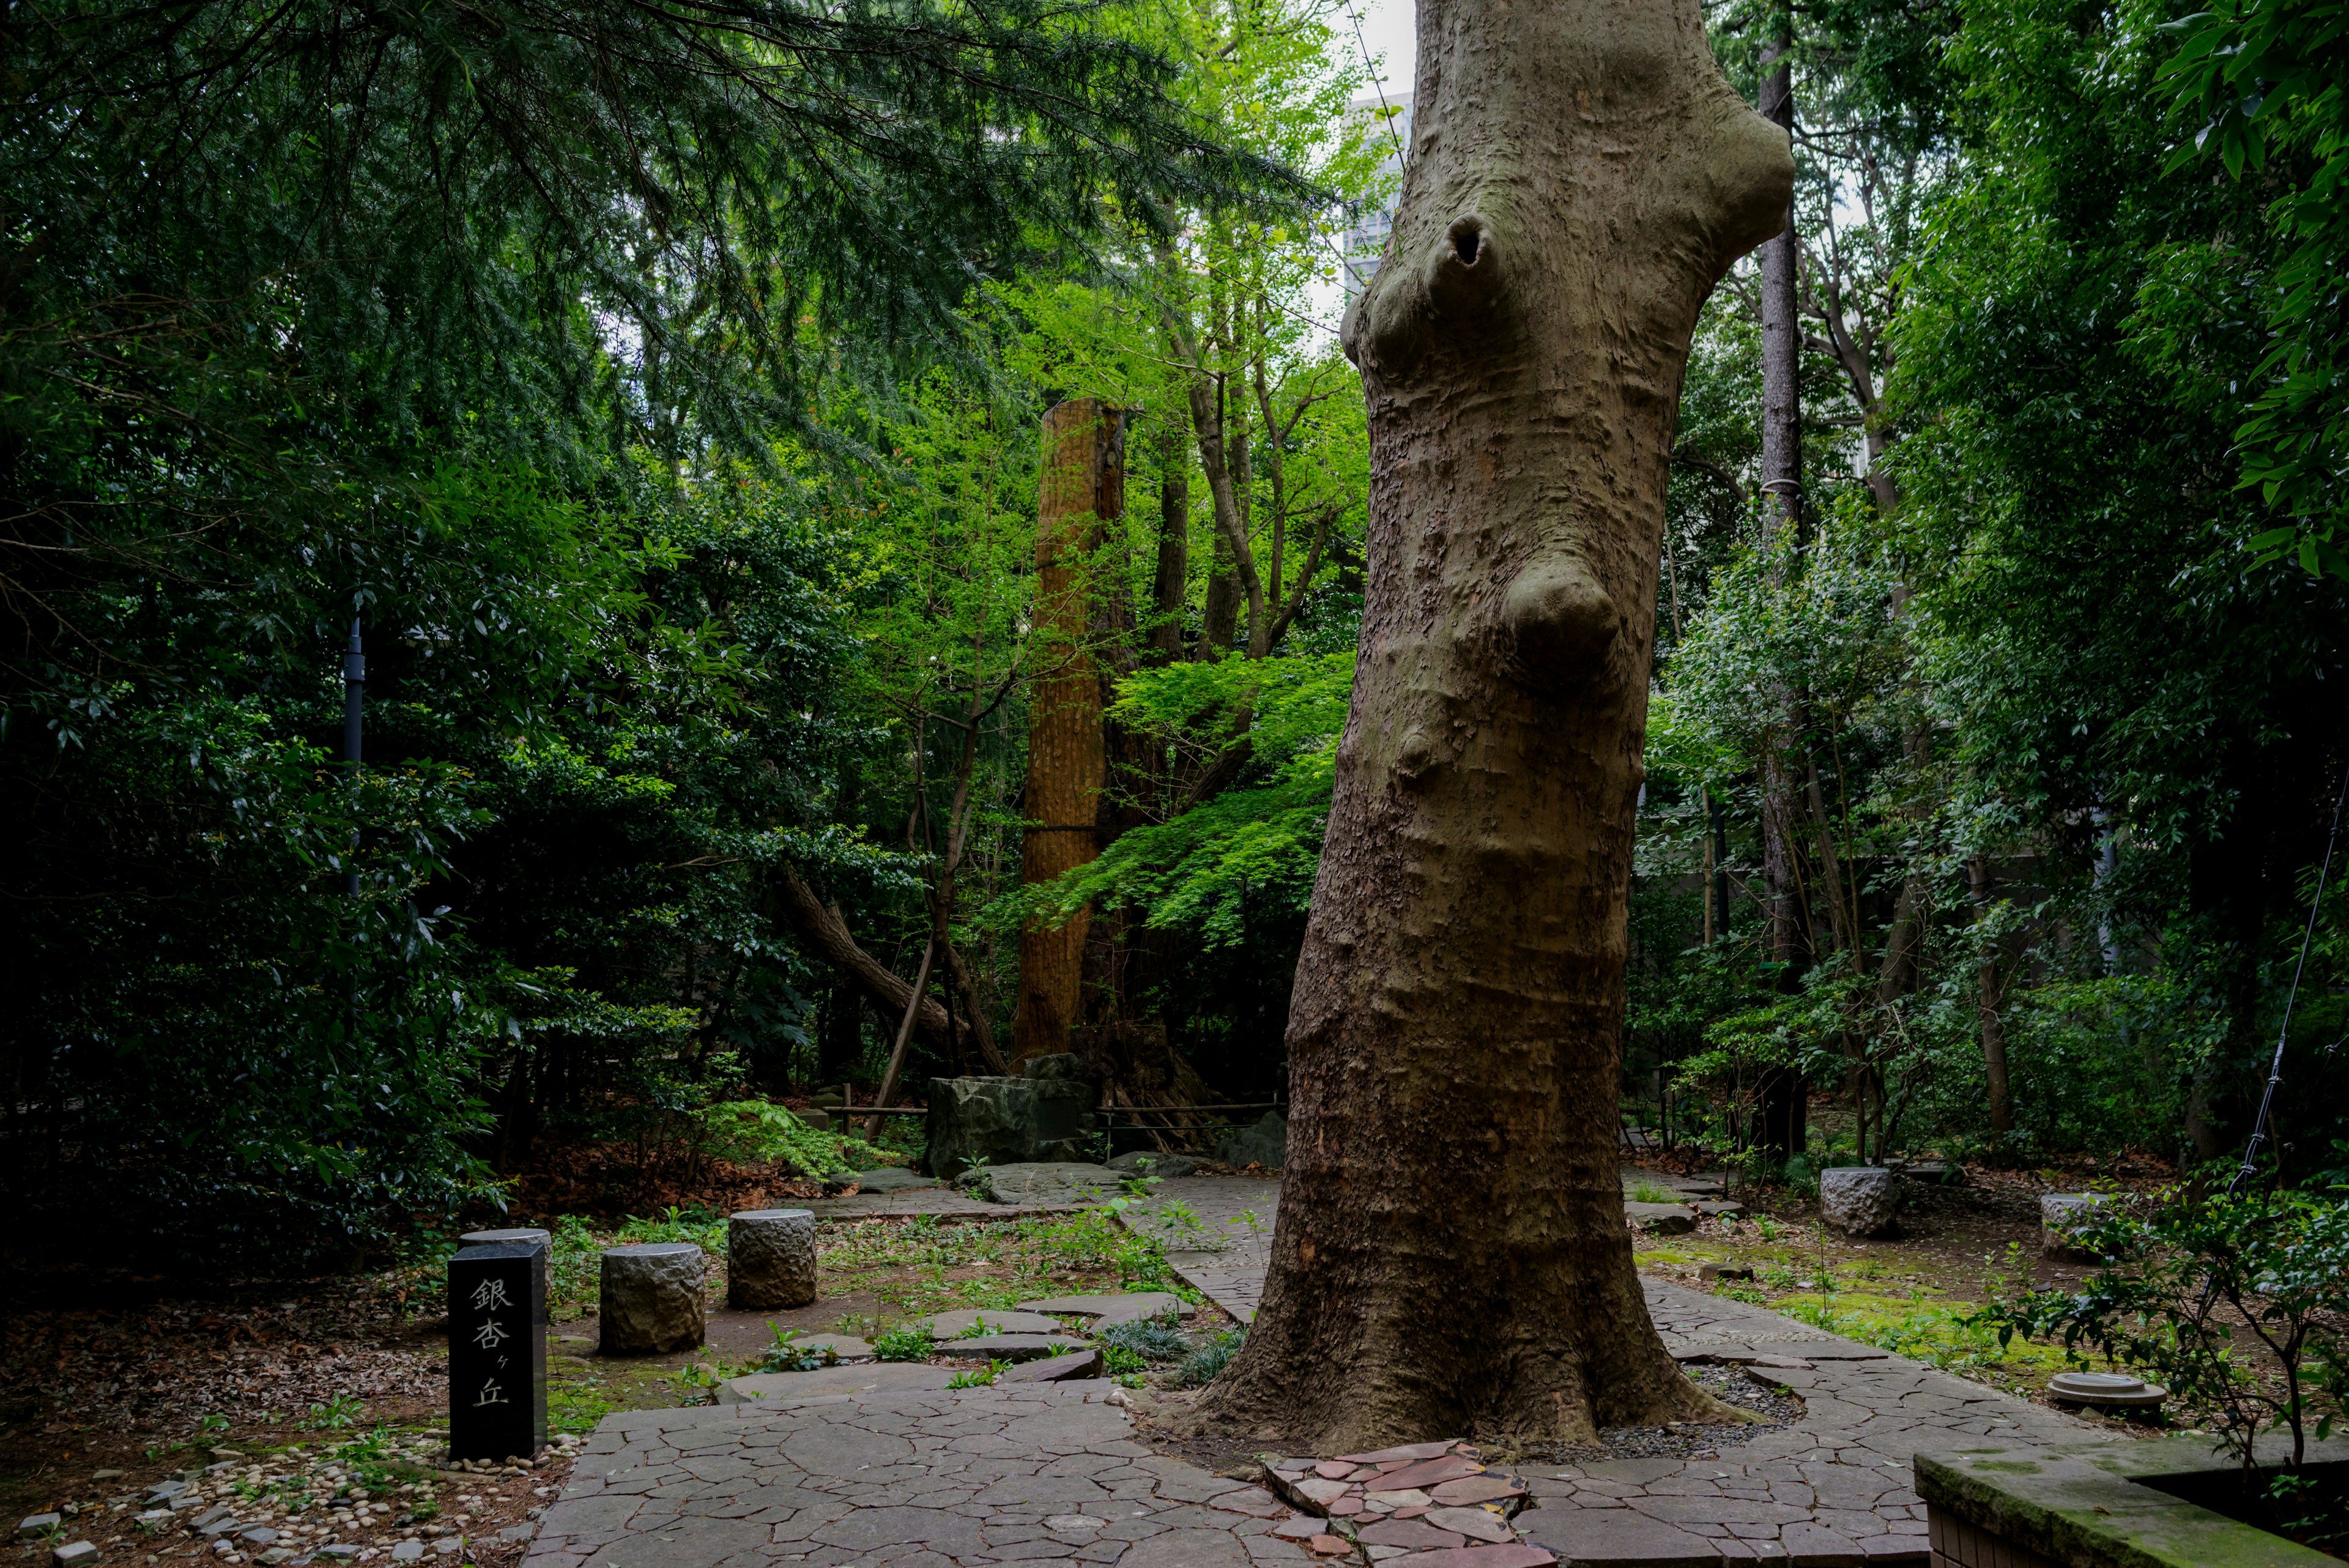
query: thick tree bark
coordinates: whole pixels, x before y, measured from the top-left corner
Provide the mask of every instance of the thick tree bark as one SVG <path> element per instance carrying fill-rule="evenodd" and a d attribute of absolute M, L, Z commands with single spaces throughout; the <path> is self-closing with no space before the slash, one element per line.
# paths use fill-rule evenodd
<path fill-rule="evenodd" d="M 1022 880 L 1027 886 L 1050 881 L 1098 857 L 1096 822 L 1105 770 L 1102 692 L 1090 626 L 1096 555 L 1105 521 L 1123 514 L 1124 413 L 1093 398 L 1061 402 L 1045 415 L 1037 553 L 1039 581 L 1035 623 L 1049 668 L 1031 680 Z M 1090 909 L 1056 927 L 1032 922 L 1020 932 L 1011 1064 L 1067 1050 L 1068 1029 L 1080 1021 L 1083 959 Z"/>
<path fill-rule="evenodd" d="M 1385 265 L 1349 311 L 1343 342 L 1364 374 L 1372 444 L 1368 587 L 1356 682 L 1289 1024 L 1292 1110 L 1283 1192 L 1262 1308 L 1238 1360 L 1202 1401 L 1204 1417 L 1323 1453 L 1475 1429 L 1590 1442 L 1599 1426 L 1682 1418 L 1716 1408 L 1676 1367 L 1650 1323 L 1631 1255 L 1615 1158 L 1628 896 L 1671 441 L 1685 359 L 1700 305 L 1733 260 L 1783 226 L 1792 177 L 1787 139 L 1740 102 L 1718 74 L 1696 0 L 1421 0 L 1415 145 Z"/>

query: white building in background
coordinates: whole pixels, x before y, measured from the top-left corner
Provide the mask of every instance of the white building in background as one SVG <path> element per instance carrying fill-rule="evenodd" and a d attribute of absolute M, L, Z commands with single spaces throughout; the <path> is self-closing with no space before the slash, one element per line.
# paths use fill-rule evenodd
<path fill-rule="evenodd" d="M 1379 266 L 1392 224 L 1403 165 L 1403 151 L 1411 145 L 1413 95 L 1409 91 L 1370 96 L 1352 101 L 1350 110 L 1386 120 L 1372 130 L 1387 146 L 1381 173 L 1389 192 L 1376 203 L 1366 204 L 1349 214 L 1341 240 L 1341 283 L 1348 304 L 1362 291 Z M 1382 109 L 1394 111 L 1389 116 L 1381 116 Z"/>

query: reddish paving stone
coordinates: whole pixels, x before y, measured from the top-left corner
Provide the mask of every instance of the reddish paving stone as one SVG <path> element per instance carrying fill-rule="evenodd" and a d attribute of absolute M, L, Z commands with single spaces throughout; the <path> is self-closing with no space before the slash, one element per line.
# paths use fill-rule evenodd
<path fill-rule="evenodd" d="M 1359 1532 L 1361 1540 L 1370 1544 L 1430 1550 L 1464 1545 L 1467 1538 L 1456 1532 L 1442 1530 L 1422 1520 L 1390 1520 L 1364 1527 Z"/>
<path fill-rule="evenodd" d="M 1344 1480 L 1353 1475 L 1358 1467 L 1353 1463 L 1339 1460 L 1322 1460 L 1314 1465 L 1315 1473 L 1325 1480 Z"/>
<path fill-rule="evenodd" d="M 1376 1490 L 1389 1490 L 1427 1487 L 1432 1484 L 1484 1473 L 1484 1466 L 1462 1457 L 1449 1456 L 1410 1466 L 1392 1472 L 1381 1473 L 1377 1479 Z"/>
<path fill-rule="evenodd" d="M 1345 1537 L 1330 1534 L 1322 1534 L 1312 1537 L 1307 1543 L 1308 1549 L 1317 1555 L 1333 1557 L 1352 1555 L 1352 1544 Z"/>
<path fill-rule="evenodd" d="M 1383 1464 L 1394 1461 L 1416 1461 L 1438 1458 L 1450 1452 L 1454 1445 L 1449 1440 L 1398 1446 L 1371 1452 L 1338 1456 L 1340 1459 L 1353 1463 Z"/>

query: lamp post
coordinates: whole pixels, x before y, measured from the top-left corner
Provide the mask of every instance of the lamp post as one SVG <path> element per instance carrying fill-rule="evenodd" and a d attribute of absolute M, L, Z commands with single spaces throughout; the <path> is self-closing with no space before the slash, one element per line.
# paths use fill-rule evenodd
<path fill-rule="evenodd" d="M 346 694 L 343 758 L 348 768 L 355 794 L 362 759 L 363 694 L 366 677 L 366 663 L 362 644 L 360 618 L 355 615 L 351 624 L 348 645 L 344 656 L 344 680 Z M 360 888 L 356 861 L 357 837 L 355 826 L 345 881 L 346 895 L 356 898 Z"/>

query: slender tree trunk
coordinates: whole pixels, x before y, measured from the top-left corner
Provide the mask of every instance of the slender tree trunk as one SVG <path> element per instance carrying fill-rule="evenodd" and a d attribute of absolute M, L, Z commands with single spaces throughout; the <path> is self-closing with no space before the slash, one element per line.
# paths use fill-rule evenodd
<path fill-rule="evenodd" d="M 1792 177 L 1786 139 L 1739 101 L 1719 76 L 1696 0 L 1588 0 L 1542 5 L 1421 0 L 1416 141 L 1386 262 L 1349 311 L 1342 340 L 1365 377 L 1372 451 L 1368 587 L 1357 676 L 1288 1029 L 1292 1107 L 1284 1186 L 1261 1309 L 1239 1358 L 1202 1400 L 1203 1419 L 1283 1438 L 1288 1452 L 1330 1452 L 1478 1429 L 1590 1443 L 1598 1427 L 1691 1417 L 1717 1407 L 1679 1371 L 1649 1321 L 1623 1218 L 1616 1157 L 1629 888 L 1671 441 L 1685 358 L 1700 305 L 1730 263 L 1782 226 Z"/>
<path fill-rule="evenodd" d="M 909 990 L 908 1003 L 896 1033 L 882 1082 L 873 1105 L 878 1109 L 891 1106 L 901 1076 L 913 1033 L 919 1003 L 924 997 L 938 946 L 934 938 L 926 941 L 915 981 Z M 868 1141 L 878 1138 L 882 1117 L 876 1115 L 867 1119 L 865 1137 Z"/>
<path fill-rule="evenodd" d="M 976 684 L 962 725 L 962 743 L 957 767 L 955 793 L 949 805 L 947 844 L 930 898 L 932 948 L 943 957 L 947 978 L 948 1026 L 958 1062 L 962 1054 L 959 1023 L 968 1026 L 981 1060 L 990 1072 L 1003 1074 L 1008 1066 L 999 1050 L 983 1004 L 971 992 L 968 969 L 954 948 L 950 932 L 958 898 L 958 877 L 967 848 L 981 722 L 992 707 L 982 688 Z M 953 999 L 957 992 L 966 995 L 965 1020 L 954 1017 Z M 975 649 L 974 671 L 978 665 Z"/>
<path fill-rule="evenodd" d="M 815 1083 L 820 1086 L 845 1082 L 858 1064 L 863 1050 L 861 1025 L 864 1003 L 863 992 L 850 980 L 835 974 L 820 1033 Z"/>
<path fill-rule="evenodd" d="M 1151 663 L 1172 664 L 1181 658 L 1184 643 L 1183 614 L 1187 596 L 1190 490 L 1188 449 L 1179 429 L 1170 421 L 1161 423 L 1156 441 L 1161 469 L 1160 523 L 1154 575 Z"/>
<path fill-rule="evenodd" d="M 1140 666 L 1130 571 L 1122 562 L 1105 562 L 1101 589 L 1094 595 L 1090 627 L 1103 712 L 1104 786 L 1099 796 L 1095 820 L 1097 851 L 1106 852 L 1125 831 L 1147 820 L 1156 792 L 1155 745 L 1150 733 L 1105 716 L 1116 701 L 1118 683 Z M 1143 929 L 1132 906 L 1123 904 L 1092 922 L 1085 949 L 1080 1023 L 1087 1025 L 1136 1017 L 1133 956 Z M 1103 496 L 1104 516 L 1123 513 L 1122 493 Z"/>
<path fill-rule="evenodd" d="M 842 981 L 855 984 L 885 1018 L 895 1018 L 906 1007 L 911 987 L 856 943 L 837 907 L 827 907 L 792 867 L 783 864 L 775 868 L 771 884 L 780 915 L 815 952 L 833 967 Z M 946 1010 L 935 1001 L 924 999 L 916 1012 L 916 1025 L 925 1039 L 943 1050 L 952 1049 Z"/>
<path fill-rule="evenodd" d="M 1759 249 L 1764 399 L 1760 477 L 1767 522 L 1766 541 L 1780 551 L 1775 557 L 1774 584 L 1786 559 L 1781 541 L 1799 540 L 1803 515 L 1799 380 L 1798 252 L 1789 193 L 1782 230 Z M 1764 899 L 1767 906 L 1769 954 L 1783 985 L 1790 985 L 1810 958 L 1810 919 L 1800 881 L 1795 841 L 1797 779 L 1788 753 L 1805 729 L 1790 692 L 1780 692 L 1776 705 L 1784 716 L 1781 729 L 1767 739 L 1761 769 Z M 1794 118 L 1791 76 L 1791 39 L 1782 36 L 1764 48 L 1764 78 L 1759 105 L 1762 117 L 1791 133 Z"/>
<path fill-rule="evenodd" d="M 1203 609 L 1201 639 L 1194 657 L 1202 661 L 1223 658 L 1232 650 L 1237 637 L 1239 594 L 1233 573 L 1233 556 L 1229 538 L 1220 531 L 1213 538 Z"/>
<path fill-rule="evenodd" d="M 1122 511 L 1124 414 L 1088 397 L 1059 404 L 1045 416 L 1037 556 L 1039 580 L 1036 623 L 1048 669 L 1031 680 L 1022 880 L 1027 886 L 1050 881 L 1097 857 L 1096 822 L 1105 766 L 1101 685 L 1090 643 L 1094 562 L 1105 521 Z M 1081 910 L 1058 928 L 1033 922 L 1021 930 L 1011 1064 L 1067 1050 L 1068 1029 L 1080 1020 L 1083 950 L 1091 911 Z"/>
<path fill-rule="evenodd" d="M 1208 658 L 1219 658 L 1237 639 L 1238 603 L 1243 596 L 1250 607 L 1252 632 L 1269 627 L 1262 610 L 1263 592 L 1246 533 L 1247 439 L 1245 426 L 1227 438 L 1225 415 L 1215 383 L 1203 373 L 1190 379 L 1189 400 L 1203 469 L 1207 478 L 1217 535 L 1206 614 Z"/>
<path fill-rule="evenodd" d="M 1993 1130 L 2003 1135 L 2013 1131 L 2013 1106 L 2002 1021 L 2002 989 L 1996 950 L 1986 945 L 1978 962 L 1978 1013 L 1981 1043 L 1986 1071 L 1989 1120 Z M 1988 918 L 1993 886 L 1992 874 L 1987 857 L 1976 855 L 1969 862 L 1970 880 L 1978 919 Z"/>

